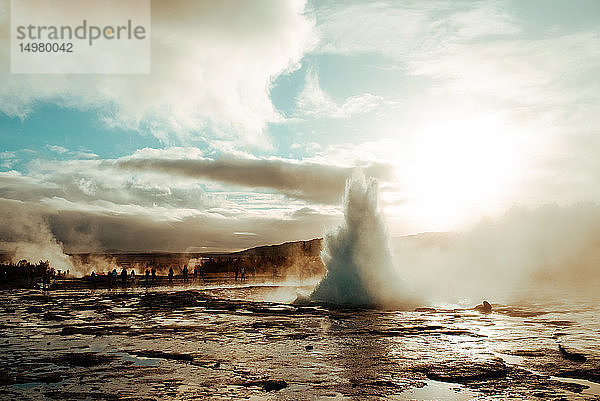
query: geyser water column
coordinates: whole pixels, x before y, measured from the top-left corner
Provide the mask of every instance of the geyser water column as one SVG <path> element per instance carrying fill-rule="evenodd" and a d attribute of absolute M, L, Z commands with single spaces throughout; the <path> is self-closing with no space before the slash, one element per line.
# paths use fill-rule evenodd
<path fill-rule="evenodd" d="M 326 275 L 316 287 L 310 297 L 313 301 L 332 304 L 355 306 L 409 307 L 411 304 L 398 270 L 394 265 L 390 249 L 388 232 L 378 209 L 378 191 L 377 182 L 372 178 L 366 179 L 361 171 L 356 171 L 346 183 L 344 202 L 344 222 L 340 227 L 325 236 L 321 257 L 327 271 Z"/>

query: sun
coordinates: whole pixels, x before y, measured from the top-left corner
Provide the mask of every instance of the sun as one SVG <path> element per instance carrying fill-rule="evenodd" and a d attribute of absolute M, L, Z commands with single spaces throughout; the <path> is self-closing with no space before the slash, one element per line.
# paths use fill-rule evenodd
<path fill-rule="evenodd" d="M 521 157 L 517 128 L 507 122 L 488 116 L 475 116 L 464 118 L 450 118 L 425 127 L 420 134 L 415 136 L 410 152 L 410 162 L 402 168 L 406 169 L 404 187 L 412 205 L 411 209 L 414 217 L 431 230 L 442 230 L 453 229 L 477 219 L 486 214 L 493 214 L 505 206 L 519 177 L 519 168 Z"/>

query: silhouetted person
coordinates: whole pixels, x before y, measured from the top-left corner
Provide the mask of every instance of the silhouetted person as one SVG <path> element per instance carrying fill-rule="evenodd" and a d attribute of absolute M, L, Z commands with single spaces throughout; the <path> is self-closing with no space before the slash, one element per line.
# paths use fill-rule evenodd
<path fill-rule="evenodd" d="M 187 265 L 184 265 L 183 272 L 183 277 L 184 283 L 187 283 L 188 281 L 188 269 Z"/>
<path fill-rule="evenodd" d="M 117 279 L 118 275 L 116 268 L 114 269 L 113 269 L 111 277 L 112 277 L 112 285 L 116 287 L 117 283 Z"/>
<path fill-rule="evenodd" d="M 132 269 L 131 272 L 131 286 L 133 287 L 135 284 L 135 269 Z"/>
<path fill-rule="evenodd" d="M 92 287 L 95 291 L 96 287 L 96 275 L 94 271 L 92 271 L 90 276 L 91 278 L 92 283 Z"/>
<path fill-rule="evenodd" d="M 127 284 L 127 272 L 125 268 L 122 268 L 121 275 L 121 282 L 123 287 L 125 287 Z"/>
<path fill-rule="evenodd" d="M 43 280 L 43 290 L 45 290 L 49 288 L 50 284 L 50 274 L 48 270 L 46 270 L 44 271 Z"/>
<path fill-rule="evenodd" d="M 146 288 L 149 284 L 150 276 L 150 271 L 147 267 L 146 269 L 145 272 L 145 282 Z"/>
<path fill-rule="evenodd" d="M 106 275 L 107 279 L 108 289 L 110 290 L 112 287 L 112 272 L 109 270 Z"/>
<path fill-rule="evenodd" d="M 169 284 L 172 284 L 173 282 L 173 278 L 174 272 L 172 267 L 170 267 L 168 275 L 169 279 Z"/>
<path fill-rule="evenodd" d="M 151 282 L 153 286 L 155 284 L 156 274 L 156 269 L 153 267 L 152 266 L 151 273 Z"/>

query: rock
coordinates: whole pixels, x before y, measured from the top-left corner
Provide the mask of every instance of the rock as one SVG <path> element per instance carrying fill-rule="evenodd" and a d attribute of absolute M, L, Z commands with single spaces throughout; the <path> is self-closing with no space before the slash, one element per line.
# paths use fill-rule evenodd
<path fill-rule="evenodd" d="M 33 383 L 34 382 L 39 382 L 48 384 L 51 383 L 58 383 L 63 381 L 63 378 L 61 373 L 55 372 L 57 373 L 49 373 L 40 375 L 35 377 L 31 379 Z"/>
<path fill-rule="evenodd" d="M 419 307 L 414 309 L 415 312 L 436 312 L 436 310 L 435 308 L 427 307 Z"/>
<path fill-rule="evenodd" d="M 289 386 L 284 380 L 264 379 L 262 380 L 258 380 L 248 381 L 240 384 L 246 387 L 254 386 L 258 386 L 263 387 L 264 390 L 269 392 L 272 391 L 278 391 Z"/>
<path fill-rule="evenodd" d="M 37 375 L 24 375 L 20 374 L 14 375 L 10 375 L 6 372 L 0 372 L 0 386 L 12 385 L 16 384 L 39 383 L 46 383 L 44 384 L 57 383 L 63 381 L 63 376 L 60 372 L 50 373 L 45 373 Z"/>
<path fill-rule="evenodd" d="M 415 368 L 415 371 L 419 371 L 423 373 L 430 379 L 445 382 L 462 384 L 472 382 L 480 382 L 507 377 L 509 369 L 500 358 L 494 360 L 479 362 L 475 362 L 468 364 L 454 364 L 432 365 L 425 365 Z"/>
<path fill-rule="evenodd" d="M 305 348 L 306 351 L 309 351 L 314 349 L 315 348 L 311 345 L 306 345 Z"/>
<path fill-rule="evenodd" d="M 140 300 L 139 303 L 140 307 L 155 309 L 165 309 L 174 310 L 183 308 L 196 306 L 201 295 L 193 291 L 179 291 L 181 292 L 169 293 L 152 293 L 144 295 Z"/>
<path fill-rule="evenodd" d="M 193 361 L 194 358 L 193 355 L 185 354 L 170 352 L 166 352 L 150 350 L 145 350 L 141 351 L 129 352 L 134 355 L 149 358 L 156 358 L 169 360 L 188 361 Z"/>
<path fill-rule="evenodd" d="M 369 383 L 368 384 L 372 386 L 381 387 L 391 387 L 389 388 L 399 387 L 397 384 L 392 381 L 388 380 L 376 380 Z"/>
<path fill-rule="evenodd" d="M 571 361 L 580 362 L 585 362 L 587 359 L 583 354 L 571 351 L 566 350 L 563 346 L 559 344 L 558 346 L 561 353 L 564 358 Z"/>
<path fill-rule="evenodd" d="M 61 335 L 75 335 L 80 334 L 93 335 L 98 336 L 106 334 L 106 330 L 101 329 L 97 327 L 82 327 L 70 326 L 66 326 L 61 329 Z"/>
<path fill-rule="evenodd" d="M 55 313 L 51 312 L 47 312 L 43 315 L 42 320 L 47 321 L 62 321 L 66 319 L 66 318 Z"/>
<path fill-rule="evenodd" d="M 25 309 L 25 311 L 28 313 L 39 313 L 43 312 L 43 311 L 42 307 L 38 306 L 30 306 Z"/>
<path fill-rule="evenodd" d="M 113 356 L 106 355 L 102 355 L 91 352 L 84 352 L 82 353 L 70 353 L 64 354 L 54 357 L 44 359 L 44 361 L 52 363 L 56 365 L 68 366 L 89 367 L 95 366 L 108 363 L 115 359 Z"/>
<path fill-rule="evenodd" d="M 283 380 L 275 380 L 267 379 L 269 380 L 265 380 L 261 383 L 266 392 L 267 391 L 278 391 L 288 386 L 288 384 Z"/>
<path fill-rule="evenodd" d="M 492 308 L 491 304 L 487 301 L 484 300 L 481 305 L 478 305 L 473 309 L 481 313 L 487 314 L 492 312 Z"/>

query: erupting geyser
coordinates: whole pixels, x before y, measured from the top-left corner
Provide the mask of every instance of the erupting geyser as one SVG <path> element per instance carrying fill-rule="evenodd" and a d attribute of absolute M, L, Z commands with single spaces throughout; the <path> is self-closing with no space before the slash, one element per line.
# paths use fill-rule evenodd
<path fill-rule="evenodd" d="M 388 233 L 377 206 L 378 183 L 372 178 L 366 179 L 361 172 L 357 172 L 347 181 L 344 199 L 344 223 L 333 232 L 325 236 L 321 257 L 327 270 L 326 275 L 314 290 L 310 297 L 314 301 L 333 304 L 352 306 L 412 307 L 404 285 L 398 270 L 394 265 L 390 250 Z"/>

